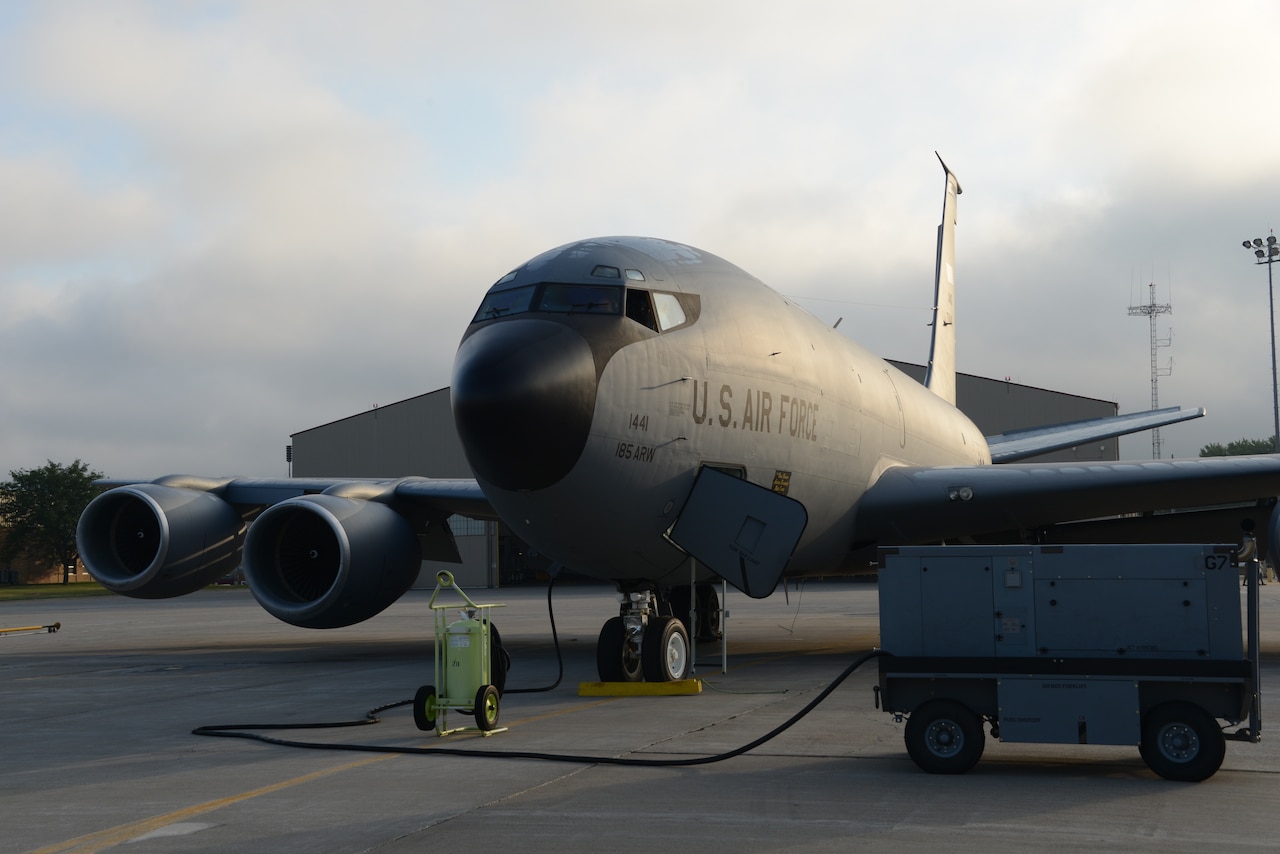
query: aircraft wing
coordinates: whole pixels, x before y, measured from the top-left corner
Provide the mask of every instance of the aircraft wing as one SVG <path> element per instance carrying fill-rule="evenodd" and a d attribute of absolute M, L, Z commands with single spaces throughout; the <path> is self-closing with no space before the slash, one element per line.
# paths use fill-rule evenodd
<path fill-rule="evenodd" d="M 994 463 L 1007 463 L 1103 439 L 1132 433 L 1204 416 L 1206 412 L 1205 408 L 1186 409 L 1179 407 L 1161 409 L 1021 430 L 986 437 Z"/>
<path fill-rule="evenodd" d="M 258 478 L 240 477 L 220 478 L 186 475 L 170 475 L 151 481 L 105 479 L 95 482 L 104 487 L 133 486 L 144 483 L 153 483 L 161 486 L 212 493 L 228 503 L 246 509 L 266 507 L 288 499 L 306 495 L 327 494 L 350 498 L 404 501 L 437 513 L 455 514 L 482 519 L 498 519 L 497 515 L 474 479 L 443 479 L 416 477 L 388 479 L 318 478 Z"/>
<path fill-rule="evenodd" d="M 888 470 L 858 501 L 855 519 L 855 545 L 923 543 L 961 537 L 1033 529 L 1059 522 L 1090 519 L 1121 514 L 1246 502 L 1280 494 L 1280 454 L 1141 462 L 1017 464 L 995 466 L 901 467 Z"/>
<path fill-rule="evenodd" d="M 174 475 L 147 482 L 106 481 L 115 487 L 94 498 L 82 513 L 77 529 L 78 551 L 93 575 L 106 588 L 135 598 L 167 598 L 193 592 L 242 566 L 256 598 L 270 614 L 294 625 L 318 629 L 349 625 L 371 617 L 399 598 L 417 578 L 424 560 L 461 561 L 448 520 L 453 513 L 478 518 L 496 518 L 496 513 L 474 479 L 453 479 L 221 478 Z"/>
<path fill-rule="evenodd" d="M 273 504 L 290 497 L 306 494 L 336 494 L 344 497 L 369 499 L 382 498 L 414 504 L 439 512 L 486 519 L 498 519 L 497 515 L 474 479 L 444 479 L 408 477 L 391 480 L 367 480 L 309 478 L 305 479 L 285 479 L 237 478 L 227 484 L 223 498 L 234 504 Z"/>

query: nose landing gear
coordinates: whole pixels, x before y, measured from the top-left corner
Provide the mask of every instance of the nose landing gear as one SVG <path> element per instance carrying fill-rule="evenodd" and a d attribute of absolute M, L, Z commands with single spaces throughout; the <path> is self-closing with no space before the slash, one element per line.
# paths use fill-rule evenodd
<path fill-rule="evenodd" d="M 652 682 L 678 681 L 687 678 L 691 669 L 691 648 L 688 633 L 681 621 L 668 613 L 662 615 L 659 610 L 666 610 L 654 590 L 640 590 L 619 594 L 621 614 L 606 621 L 599 635 L 597 646 L 597 664 L 600 680 L 604 682 L 638 682 L 642 679 Z"/>

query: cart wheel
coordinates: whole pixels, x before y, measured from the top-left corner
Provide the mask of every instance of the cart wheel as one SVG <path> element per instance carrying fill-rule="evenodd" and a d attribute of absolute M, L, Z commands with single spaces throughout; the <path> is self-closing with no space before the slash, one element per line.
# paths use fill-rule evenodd
<path fill-rule="evenodd" d="M 690 645 L 688 635 L 683 623 L 676 617 L 651 618 L 643 636 L 642 665 L 646 682 L 666 682 L 684 679 L 689 671 L 690 661 Z"/>
<path fill-rule="evenodd" d="M 981 719 L 963 704 L 949 700 L 933 700 L 922 705 L 912 712 L 907 722 L 904 737 L 907 750 L 913 760 L 924 771 L 937 774 L 961 774 L 971 769 L 981 757 L 985 744 L 985 737 Z"/>
<path fill-rule="evenodd" d="M 1184 702 L 1170 702 L 1159 705 L 1149 712 L 1144 719 L 1139 750 L 1148 767 L 1160 776 L 1170 780 L 1185 782 L 1199 782 L 1213 775 L 1220 767 L 1225 755 L 1225 738 L 1215 719 L 1198 706 Z"/>
<path fill-rule="evenodd" d="M 426 731 L 434 729 L 437 717 L 437 699 L 434 686 L 428 685 L 419 688 L 413 702 L 413 712 L 415 724 L 419 730 Z"/>
<path fill-rule="evenodd" d="M 495 729 L 499 716 L 499 693 L 494 685 L 485 685 L 480 688 L 475 698 L 474 713 L 478 727 L 483 731 L 487 732 Z"/>

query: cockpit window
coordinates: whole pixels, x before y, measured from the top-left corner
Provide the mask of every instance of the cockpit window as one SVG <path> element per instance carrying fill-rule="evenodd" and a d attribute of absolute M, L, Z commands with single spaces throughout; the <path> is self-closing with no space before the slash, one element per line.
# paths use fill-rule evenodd
<path fill-rule="evenodd" d="M 536 287 L 532 285 L 508 290 L 491 292 L 486 295 L 472 322 L 476 322 L 498 318 L 529 311 Z"/>
<path fill-rule="evenodd" d="M 650 293 L 643 289 L 628 288 L 626 292 L 626 316 L 632 320 L 656 332 L 658 328 Z"/>
<path fill-rule="evenodd" d="M 658 332 L 665 332 L 687 324 L 689 319 L 680 299 L 675 293 L 653 292 L 636 288 L 628 288 L 626 299 L 626 317 L 648 328 Z"/>
<path fill-rule="evenodd" d="M 536 310 L 552 312 L 610 314 L 621 314 L 622 288 L 617 286 L 605 286 L 562 284 L 545 284 Z"/>
<path fill-rule="evenodd" d="M 661 329 L 666 331 L 685 324 L 687 320 L 686 314 L 677 297 L 669 293 L 655 292 L 652 297 Z"/>
<path fill-rule="evenodd" d="M 624 288 L 620 285 L 605 285 L 553 283 L 539 283 L 503 290 L 489 291 L 472 321 L 478 323 L 533 312 L 574 314 L 625 315 L 632 320 L 656 332 L 666 332 L 689 324 L 699 319 L 697 296 L 651 291 L 641 288 Z"/>

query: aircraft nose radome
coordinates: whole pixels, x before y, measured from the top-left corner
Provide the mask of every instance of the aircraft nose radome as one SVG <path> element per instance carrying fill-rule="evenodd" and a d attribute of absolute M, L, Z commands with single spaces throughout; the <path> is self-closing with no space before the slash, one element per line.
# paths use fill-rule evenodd
<path fill-rule="evenodd" d="M 478 477 L 506 490 L 534 490 L 552 485 L 567 474 L 579 458 L 587 440 L 595 405 L 597 377 L 591 349 L 582 335 L 564 325 L 533 318 L 509 320 L 478 329 L 461 344 L 455 359 L 452 388 L 452 409 L 468 461 Z"/>

